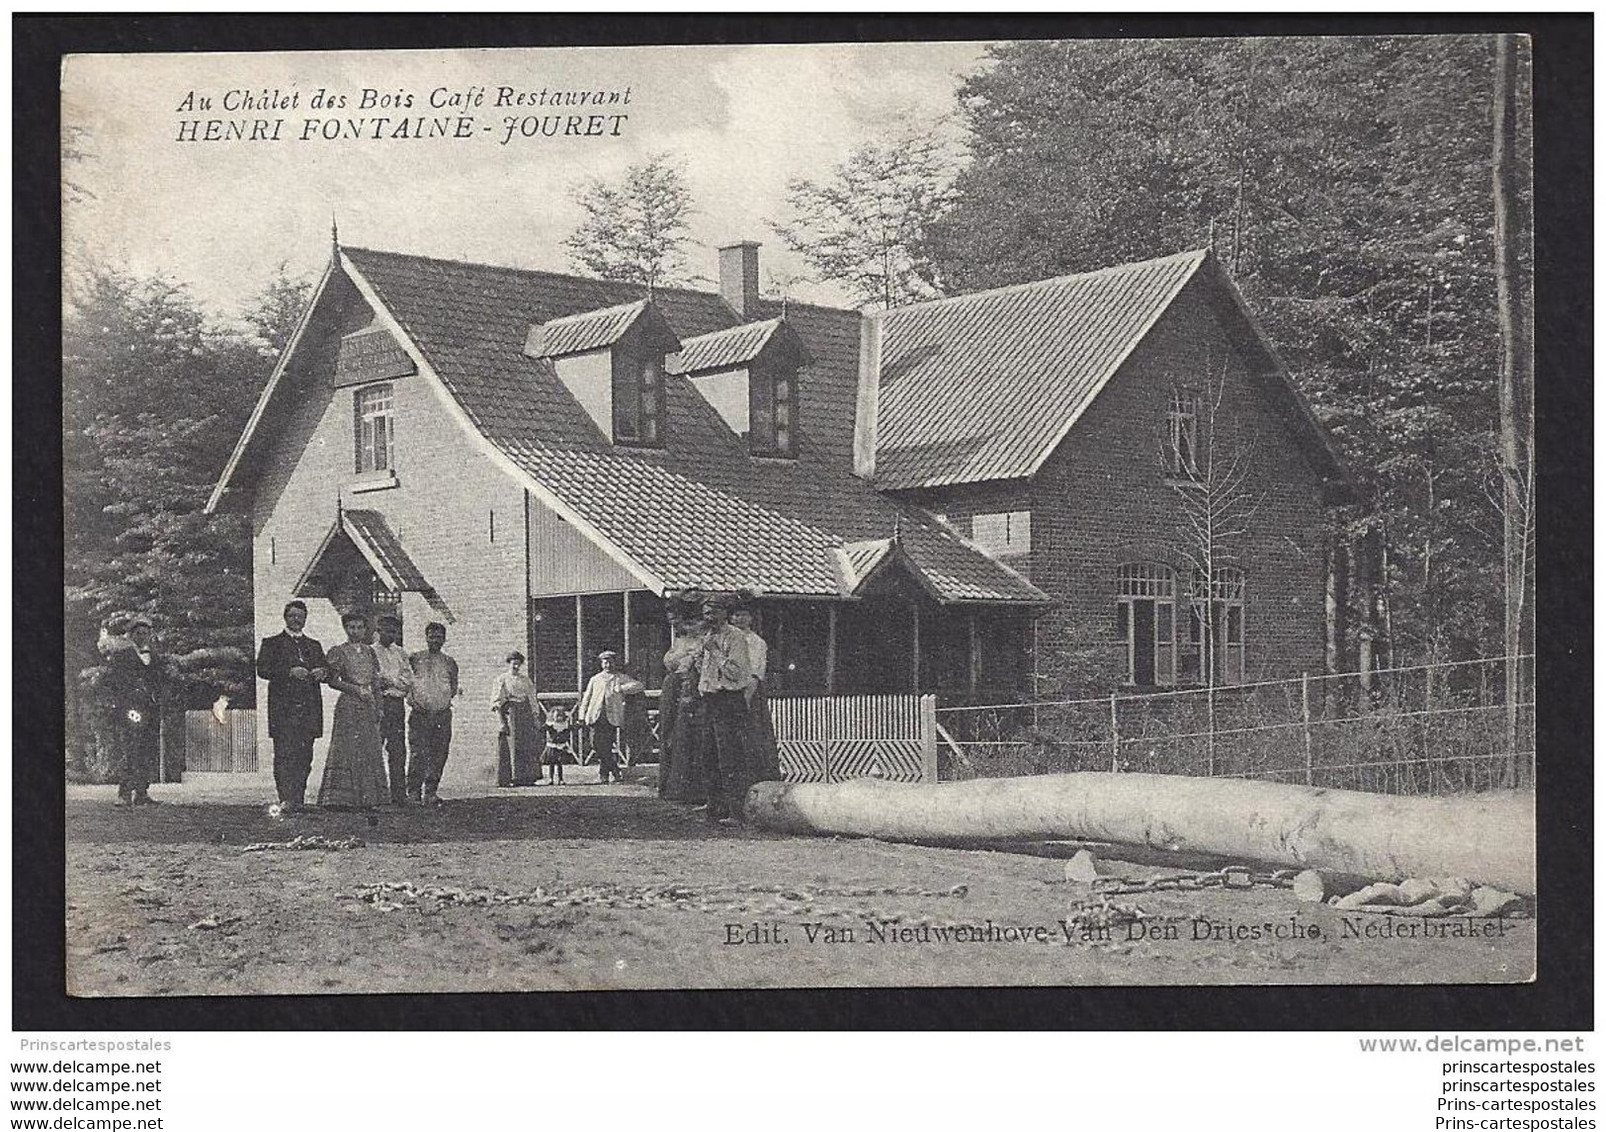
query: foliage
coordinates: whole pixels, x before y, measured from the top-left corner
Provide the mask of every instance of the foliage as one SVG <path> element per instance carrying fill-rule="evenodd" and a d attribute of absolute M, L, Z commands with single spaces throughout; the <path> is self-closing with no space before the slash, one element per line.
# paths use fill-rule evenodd
<path fill-rule="evenodd" d="M 994 47 L 992 63 L 962 84 L 960 96 L 974 159 L 955 181 L 953 206 L 926 235 L 939 274 L 954 290 L 969 291 L 1213 245 L 1344 454 L 1360 490 L 1349 520 L 1356 531 L 1378 530 L 1387 565 L 1385 613 L 1397 662 L 1499 651 L 1499 594 L 1488 564 L 1499 554 L 1500 520 L 1485 489 L 1495 467 L 1496 371 L 1500 352 L 1494 293 L 1489 113 L 1494 46 L 1488 37 L 1021 42 Z M 1530 215 L 1531 184 L 1517 187 Z"/>
<path fill-rule="evenodd" d="M 934 134 L 924 132 L 883 145 L 872 143 L 859 147 L 826 178 L 816 181 L 796 177 L 788 183 L 789 220 L 771 224 L 789 247 L 807 260 L 820 279 L 842 283 L 861 303 L 891 307 L 936 296 L 942 291 L 936 270 L 924 246 L 924 234 L 939 221 L 949 201 L 955 168 L 951 149 Z"/>
<path fill-rule="evenodd" d="M 250 535 L 245 518 L 234 514 L 203 515 L 202 507 L 309 292 L 308 284 L 280 275 L 248 313 L 252 333 L 218 327 L 180 285 L 164 278 L 142 278 L 104 267 L 73 279 L 63 321 L 64 474 L 67 673 L 91 718 L 101 659 L 95 650 L 100 625 L 115 611 L 137 611 L 151 616 L 177 698 L 199 708 L 226 691 L 237 703 L 249 704 L 254 696 Z"/>
<path fill-rule="evenodd" d="M 621 180 L 615 183 L 592 177 L 574 191 L 573 197 L 585 212 L 585 220 L 564 242 L 575 269 L 599 278 L 640 283 L 650 288 L 687 282 L 684 248 L 690 237 L 688 220 L 693 210 L 684 171 L 669 154 L 659 153 L 629 167 Z"/>

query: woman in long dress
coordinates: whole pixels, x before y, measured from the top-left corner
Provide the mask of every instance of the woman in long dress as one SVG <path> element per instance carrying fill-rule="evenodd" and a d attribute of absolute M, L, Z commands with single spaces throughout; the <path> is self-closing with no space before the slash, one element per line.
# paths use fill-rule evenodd
<path fill-rule="evenodd" d="M 501 726 L 498 738 L 498 786 L 532 786 L 541 783 L 540 763 L 542 746 L 535 684 L 522 671 L 525 659 L 522 653 L 515 651 L 506 656 L 507 670 L 499 675 L 493 689 L 492 710 L 500 717 Z"/>
<path fill-rule="evenodd" d="M 340 694 L 334 708 L 328 752 L 318 796 L 318 805 L 333 808 L 371 808 L 389 800 L 390 796 L 382 750 L 379 719 L 380 671 L 378 659 L 370 643 L 372 630 L 365 615 L 349 613 L 341 620 L 348 640 L 326 651 L 327 683 Z"/>
<path fill-rule="evenodd" d="M 702 776 L 703 746 L 706 741 L 706 720 L 698 689 L 699 675 L 697 664 L 702 649 L 705 627 L 699 615 L 688 610 L 677 614 L 672 624 L 673 639 L 664 659 L 666 673 L 660 699 L 661 760 L 659 786 L 660 795 L 669 800 L 699 803 L 707 800 Z"/>

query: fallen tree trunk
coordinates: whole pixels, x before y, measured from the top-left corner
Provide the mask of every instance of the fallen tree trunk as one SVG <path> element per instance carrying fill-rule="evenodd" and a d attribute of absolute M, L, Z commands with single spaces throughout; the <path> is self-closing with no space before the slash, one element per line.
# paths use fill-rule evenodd
<path fill-rule="evenodd" d="M 747 796 L 747 815 L 758 826 L 783 832 L 856 835 L 895 841 L 985 840 L 1071 838 L 1197 852 L 1299 868 L 1322 869 L 1393 881 L 1416 877 L 1458 876 L 1525 895 L 1535 894 L 1533 802 L 1531 796 L 1508 793 L 1444 798 L 1392 796 L 1254 781 L 1126 773 L 1077 773 L 903 786 L 866 779 L 837 784 L 758 783 Z"/>

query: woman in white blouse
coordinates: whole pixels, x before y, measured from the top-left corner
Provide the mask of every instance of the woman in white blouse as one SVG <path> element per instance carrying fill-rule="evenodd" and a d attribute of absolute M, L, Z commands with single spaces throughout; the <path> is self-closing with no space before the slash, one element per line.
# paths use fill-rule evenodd
<path fill-rule="evenodd" d="M 503 787 L 538 785 L 541 781 L 540 759 L 542 744 L 535 684 L 522 671 L 526 658 L 515 650 L 506 656 L 507 670 L 499 674 L 493 689 L 492 710 L 500 716 L 502 723 L 498 739 L 498 785 Z"/>

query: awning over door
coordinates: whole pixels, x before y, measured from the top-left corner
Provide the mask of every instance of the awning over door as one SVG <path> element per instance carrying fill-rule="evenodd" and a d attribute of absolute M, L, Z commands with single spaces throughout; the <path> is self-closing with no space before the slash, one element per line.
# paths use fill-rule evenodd
<path fill-rule="evenodd" d="M 344 510 L 326 535 L 295 588 L 295 596 L 334 599 L 347 592 L 346 582 L 355 572 L 370 571 L 383 588 L 394 593 L 419 592 L 447 621 L 454 620 L 445 602 L 414 562 L 380 513 L 369 510 Z"/>

